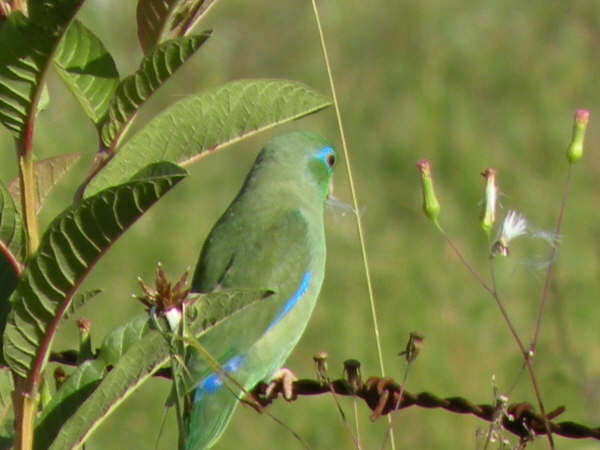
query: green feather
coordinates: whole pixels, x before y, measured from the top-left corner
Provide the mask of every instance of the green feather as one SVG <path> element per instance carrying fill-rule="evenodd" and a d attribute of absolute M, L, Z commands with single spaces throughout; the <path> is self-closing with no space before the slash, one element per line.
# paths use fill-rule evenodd
<path fill-rule="evenodd" d="M 203 347 L 229 371 L 231 376 L 247 390 L 268 377 L 283 364 L 301 336 L 311 315 L 323 281 L 325 265 L 325 245 L 323 212 L 336 155 L 330 144 L 318 135 L 305 132 L 294 132 L 270 140 L 258 156 L 239 193 L 211 231 L 205 242 L 192 282 L 192 291 L 205 292 L 229 288 L 252 288 L 271 290 L 274 294 L 245 312 L 221 323 L 199 340 Z M 202 357 L 192 350 L 187 356 L 188 386 L 197 386 L 186 446 L 186 450 L 197 450 L 211 447 L 223 433 L 238 402 L 239 392 L 231 392 L 211 370 Z"/>

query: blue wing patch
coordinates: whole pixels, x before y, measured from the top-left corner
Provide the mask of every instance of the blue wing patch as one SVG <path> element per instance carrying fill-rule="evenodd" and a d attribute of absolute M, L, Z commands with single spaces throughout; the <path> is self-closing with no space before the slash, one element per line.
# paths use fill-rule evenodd
<path fill-rule="evenodd" d="M 271 322 L 266 329 L 265 332 L 269 331 L 273 327 L 288 313 L 302 296 L 303 296 L 307 289 L 310 281 L 311 276 L 310 272 L 305 272 L 298 288 L 292 296 L 286 303 L 283 308 L 275 318 Z"/>
<path fill-rule="evenodd" d="M 265 333 L 275 326 L 293 308 L 300 298 L 304 295 L 308 288 L 311 277 L 310 272 L 305 272 L 298 288 L 285 304 L 282 309 L 266 328 Z M 222 375 L 214 373 L 204 378 L 199 384 L 195 394 L 195 402 L 199 400 L 204 393 L 216 393 L 223 385 Z M 245 363 L 246 355 L 236 355 L 228 361 L 223 367 L 224 371 L 230 374 L 236 371 Z"/>
<path fill-rule="evenodd" d="M 213 373 L 202 380 L 199 384 L 199 389 L 196 390 L 195 397 L 195 402 L 201 397 L 204 392 L 211 393 L 215 392 L 222 387 L 223 383 L 220 375 Z M 237 355 L 230 359 L 222 368 L 228 373 L 234 372 L 240 368 L 244 362 L 246 356 L 242 355 Z"/>

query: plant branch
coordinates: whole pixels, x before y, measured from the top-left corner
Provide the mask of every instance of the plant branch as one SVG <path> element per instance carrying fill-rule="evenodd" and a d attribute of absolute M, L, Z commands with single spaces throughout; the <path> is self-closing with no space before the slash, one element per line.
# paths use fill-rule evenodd
<path fill-rule="evenodd" d="M 552 429 L 546 416 L 538 384 L 535 375 L 529 352 L 527 352 L 502 303 L 497 291 L 494 273 L 493 266 L 490 266 L 491 270 L 491 275 L 493 288 L 489 287 L 478 272 L 468 263 L 458 248 L 454 244 L 442 229 L 444 237 L 455 253 L 471 273 L 488 293 L 492 296 L 500 312 L 502 317 L 521 353 L 528 371 L 529 376 L 542 417 L 550 448 L 554 450 L 554 443 L 552 437 Z"/>
<path fill-rule="evenodd" d="M 36 212 L 35 178 L 34 163 L 32 152 L 24 149 L 19 152 L 18 160 L 21 196 L 21 203 L 23 214 L 23 218 L 27 239 L 27 256 L 28 258 L 36 252 L 39 244 L 39 235 Z"/>
<path fill-rule="evenodd" d="M 546 301 L 549 294 L 549 290 L 556 253 L 557 245 L 553 245 L 542 291 L 539 304 L 538 312 L 534 334 L 530 347 L 530 352 L 535 352 L 535 350 L 541 326 L 541 322 Z M 566 207 L 566 203 L 572 172 L 572 165 L 569 165 L 567 179 L 561 201 L 561 204 L 555 230 L 555 239 L 558 239 L 561 228 L 564 212 Z"/>
<path fill-rule="evenodd" d="M 0 254 L 2 254 L 11 267 L 17 278 L 20 278 L 23 268 L 21 264 L 13 253 L 4 243 L 5 242 L 0 241 Z"/>

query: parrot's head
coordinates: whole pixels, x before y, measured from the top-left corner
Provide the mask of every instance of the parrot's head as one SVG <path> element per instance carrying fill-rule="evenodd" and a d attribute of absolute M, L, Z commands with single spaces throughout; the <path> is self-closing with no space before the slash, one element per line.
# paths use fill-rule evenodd
<path fill-rule="evenodd" d="M 289 186 L 293 189 L 299 189 L 303 192 L 313 190 L 324 202 L 331 188 L 332 177 L 337 158 L 337 153 L 328 141 L 314 133 L 298 131 L 282 135 L 269 140 L 258 156 L 253 171 L 256 178 L 263 178 L 265 174 L 269 174 L 268 178 L 276 178 L 282 188 Z"/>

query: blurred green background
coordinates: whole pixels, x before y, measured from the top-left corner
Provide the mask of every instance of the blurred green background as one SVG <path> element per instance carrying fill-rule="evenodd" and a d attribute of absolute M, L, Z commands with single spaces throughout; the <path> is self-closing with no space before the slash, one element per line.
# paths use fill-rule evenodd
<path fill-rule="evenodd" d="M 600 160 L 596 151 L 600 134 L 595 117 L 600 101 L 600 4 L 586 0 L 565 2 L 550 0 L 480 2 L 466 0 L 402 2 L 339 0 L 321 3 L 321 12 L 341 105 L 361 207 L 375 291 L 387 374 L 401 380 L 406 365 L 396 354 L 403 349 L 409 332 L 416 329 L 425 335 L 423 351 L 410 370 L 407 387 L 409 392 L 430 391 L 439 396 L 464 396 L 476 403 L 493 403 L 492 375 L 511 401 L 535 401 L 517 349 L 491 298 L 473 279 L 421 211 L 416 161 L 424 156 L 432 161 L 442 211 L 441 223 L 477 271 L 488 277 L 487 240 L 478 226 L 483 168 L 497 168 L 503 215 L 510 207 L 522 212 L 536 229 L 553 230 L 567 176 L 566 147 L 570 139 L 573 109 L 583 106 L 592 112 L 584 159 L 574 169 L 559 250 L 536 358 L 536 371 L 547 410 L 565 404 L 563 419 L 597 425 L 600 421 L 598 378 L 600 374 L 598 286 L 600 220 L 598 206 Z M 98 345 L 105 333 L 143 309 L 129 297 L 138 292 L 136 276 L 152 281 L 155 264 L 160 260 L 172 279 L 196 262 L 204 237 L 235 194 L 257 151 L 269 136 L 289 129 L 308 129 L 322 133 L 339 147 L 340 139 L 332 108 L 316 115 L 253 138 L 199 162 L 191 169 L 192 175 L 162 201 L 111 249 L 81 289 L 102 287 L 105 291 L 78 314 L 93 319 L 93 337 Z M 310 2 L 222 1 L 218 2 L 198 29 L 214 28 L 211 40 L 145 107 L 133 132 L 160 110 L 189 94 L 238 78 L 275 77 L 299 80 L 326 94 L 329 89 Z M 364 377 L 380 374 L 355 222 L 334 209 L 327 214 L 328 262 L 325 286 L 306 333 L 286 365 L 302 377 L 313 377 L 312 354 L 327 350 L 331 377 L 341 376 L 344 359 L 360 359 Z M 43 227 L 68 204 L 78 181 L 84 176 L 96 146 L 94 130 L 54 74 L 51 78 L 51 108 L 40 116 L 34 144 L 38 159 L 77 150 L 86 155 L 40 213 Z M 526 345 L 532 335 L 544 275 L 537 265 L 551 254 L 549 246 L 521 238 L 514 242 L 509 259 L 496 261 L 500 292 L 507 309 Z M 86 449 L 155 448 L 169 384 L 153 379 L 131 398 L 91 437 Z M 475 449 L 476 431 L 487 429 L 483 421 L 442 411 L 410 408 L 393 416 L 398 449 Z M 352 442 L 330 397 L 302 398 L 292 405 L 280 401 L 268 410 L 316 449 L 352 448 Z M 141 56 L 135 33 L 135 1 L 86 2 L 79 17 L 101 37 L 124 76 L 135 69 Z M 302 448 L 292 434 L 265 416 L 241 406 L 218 449 Z M 369 422 L 369 410 L 359 403 L 361 441 L 365 449 L 380 449 L 388 421 Z M 0 175 L 6 181 L 17 173 L 12 144 L 7 132 L 2 131 Z M 174 449 L 176 428 L 173 413 L 169 411 L 158 449 Z M 350 203 L 346 171 L 341 163 L 335 176 L 337 198 Z M 72 320 L 64 324 L 57 347 L 74 347 L 77 332 Z M 591 441 L 569 441 L 556 437 L 558 448 L 583 449 L 600 447 Z M 352 417 L 352 400 L 341 399 L 347 417 Z M 540 438 L 529 448 L 547 448 L 546 439 Z"/>

